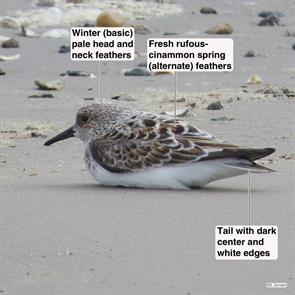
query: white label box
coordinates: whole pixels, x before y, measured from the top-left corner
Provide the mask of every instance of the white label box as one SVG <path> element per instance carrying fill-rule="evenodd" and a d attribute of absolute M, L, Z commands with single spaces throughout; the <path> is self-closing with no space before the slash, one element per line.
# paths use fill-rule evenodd
<path fill-rule="evenodd" d="M 219 225 L 215 227 L 215 258 L 218 260 L 274 260 L 278 259 L 278 227 L 274 225 Z"/>
<path fill-rule="evenodd" d="M 71 59 L 74 61 L 101 61 L 99 60 L 108 61 L 125 61 L 134 59 L 134 28 L 130 27 L 71 27 Z"/>
<path fill-rule="evenodd" d="M 156 38 L 147 40 L 147 66 L 148 70 L 153 72 L 155 71 L 194 72 L 228 72 L 233 71 L 234 65 L 233 39 L 229 38 Z"/>

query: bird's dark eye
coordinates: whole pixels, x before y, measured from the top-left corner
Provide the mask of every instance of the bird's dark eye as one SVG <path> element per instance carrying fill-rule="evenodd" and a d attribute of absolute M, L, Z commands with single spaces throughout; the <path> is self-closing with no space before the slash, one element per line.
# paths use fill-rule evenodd
<path fill-rule="evenodd" d="M 85 123 L 89 121 L 89 116 L 85 114 L 82 114 L 81 116 L 81 120 L 84 124 Z"/>

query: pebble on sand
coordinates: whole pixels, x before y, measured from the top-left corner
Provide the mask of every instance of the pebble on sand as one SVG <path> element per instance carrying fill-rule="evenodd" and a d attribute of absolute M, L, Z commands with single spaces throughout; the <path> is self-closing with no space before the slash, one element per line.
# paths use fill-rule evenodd
<path fill-rule="evenodd" d="M 151 73 L 147 70 L 143 68 L 134 68 L 130 70 L 128 70 L 123 74 L 126 76 L 151 76 Z"/>
<path fill-rule="evenodd" d="M 5 73 L 7 72 L 3 71 L 0 67 L 0 76 L 7 74 Z"/>
<path fill-rule="evenodd" d="M 258 26 L 281 26 L 281 23 L 279 18 L 275 16 L 268 16 L 270 17 L 266 17 L 261 20 L 258 24 Z"/>
<path fill-rule="evenodd" d="M 271 86 L 267 86 L 267 87 L 260 89 L 256 90 L 255 93 L 262 93 L 266 95 L 271 95 L 274 97 L 284 97 L 282 96 L 291 97 L 295 97 L 295 91 L 286 87 L 278 88 L 280 87 Z"/>
<path fill-rule="evenodd" d="M 135 101 L 135 98 L 129 95 L 116 95 L 118 96 L 114 96 L 110 99 L 114 100 L 127 101 Z"/>
<path fill-rule="evenodd" d="M 58 52 L 61 53 L 69 53 L 71 50 L 69 45 L 61 45 Z"/>
<path fill-rule="evenodd" d="M 255 85 L 260 84 L 262 83 L 262 79 L 259 75 L 255 74 L 254 74 L 250 76 L 247 81 L 247 84 L 251 84 Z"/>
<path fill-rule="evenodd" d="M 93 76 L 93 74 L 85 72 L 86 71 L 76 70 L 69 70 L 65 73 L 60 74 L 60 76 L 66 76 L 81 77 L 89 77 Z"/>
<path fill-rule="evenodd" d="M 19 48 L 19 42 L 15 39 L 12 38 L 8 40 L 3 42 L 1 46 L 3 47 L 1 48 Z"/>
<path fill-rule="evenodd" d="M 140 62 L 138 65 L 138 67 L 147 67 L 147 63 L 145 60 L 144 62 Z"/>
<path fill-rule="evenodd" d="M 263 11 L 258 14 L 259 17 L 263 17 L 263 18 L 272 16 L 279 17 L 284 17 L 284 14 L 282 12 L 278 11 Z"/>
<path fill-rule="evenodd" d="M 208 34 L 231 34 L 233 32 L 233 28 L 230 24 L 221 22 L 210 28 L 205 32 Z"/>
<path fill-rule="evenodd" d="M 217 11 L 214 9 L 210 7 L 203 7 L 200 9 L 200 13 L 203 14 L 217 14 Z"/>
<path fill-rule="evenodd" d="M 49 93 L 44 93 L 40 94 L 41 95 L 37 94 L 29 95 L 28 98 L 54 98 L 53 94 Z"/>
<path fill-rule="evenodd" d="M 84 2 L 84 0 L 68 0 L 65 2 L 70 3 L 79 4 Z"/>
<path fill-rule="evenodd" d="M 255 57 L 256 56 L 256 52 L 254 50 L 250 50 L 246 52 L 244 56 L 245 57 Z"/>
<path fill-rule="evenodd" d="M 31 137 L 36 138 L 38 137 L 45 138 L 47 137 L 47 135 L 43 133 L 39 132 L 31 132 L 30 136 L 31 134 Z"/>
<path fill-rule="evenodd" d="M 211 121 L 222 121 L 220 122 L 228 121 L 232 121 L 235 119 L 233 118 L 229 118 L 225 116 L 221 116 L 223 117 L 215 118 L 211 118 Z"/>
<path fill-rule="evenodd" d="M 178 35 L 178 33 L 176 32 L 164 32 L 163 35 L 166 36 L 171 36 Z"/>
<path fill-rule="evenodd" d="M 37 6 L 41 6 L 50 7 L 55 6 L 56 2 L 56 0 L 40 0 L 37 2 Z"/>
<path fill-rule="evenodd" d="M 105 11 L 103 12 L 97 17 L 96 22 L 96 26 L 99 27 L 120 27 L 124 25 L 124 19 L 117 11 L 109 10 L 110 11 Z"/>
<path fill-rule="evenodd" d="M 207 107 L 207 110 L 219 110 L 223 108 L 223 107 L 220 101 L 218 101 L 210 103 Z"/>

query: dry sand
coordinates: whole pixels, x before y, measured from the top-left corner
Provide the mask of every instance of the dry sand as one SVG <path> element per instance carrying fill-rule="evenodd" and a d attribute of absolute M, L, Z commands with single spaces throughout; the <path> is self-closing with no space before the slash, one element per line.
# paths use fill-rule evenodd
<path fill-rule="evenodd" d="M 13 62 L 0 62 L 0 66 L 7 74 L 0 77 L 0 116 L 1 120 L 0 173 L 0 292 L 13 295 L 56 294 L 150 295 L 177 294 L 294 294 L 294 109 L 294 97 L 275 97 L 254 92 L 267 86 L 294 88 L 295 71 L 293 43 L 295 38 L 284 36 L 286 29 L 295 32 L 295 1 L 178 1 L 184 8 L 183 14 L 138 22 L 146 25 L 153 34 L 136 36 L 136 51 L 145 52 L 145 38 L 162 36 L 162 32 L 199 32 L 194 37 L 206 36 L 203 32 L 218 21 L 227 21 L 234 26 L 235 58 L 235 69 L 233 73 L 178 74 L 178 96 L 186 99 L 179 106 L 186 105 L 187 101 L 197 103 L 185 119 L 218 137 L 233 143 L 276 148 L 277 152 L 263 162 L 281 173 L 268 175 L 252 175 L 252 223 L 277 225 L 279 229 L 279 259 L 275 261 L 216 261 L 214 257 L 214 227 L 219 224 L 248 224 L 247 176 L 212 183 L 204 188 L 188 191 L 142 190 L 98 187 L 84 167 L 82 143 L 74 139 L 47 148 L 43 146 L 45 138 L 31 138 L 25 127 L 32 125 L 41 128 L 38 132 L 51 136 L 72 124 L 77 109 L 86 103 L 84 97 L 98 97 L 98 79 L 67 77 L 65 89 L 53 93 L 53 99 L 27 97 L 40 92 L 34 86 L 34 79 L 56 80 L 61 72 L 77 69 L 97 74 L 98 65 L 94 63 L 72 63 L 68 54 L 58 54 L 59 46 L 67 43 L 62 40 L 19 38 L 16 31 L 0 28 L 0 35 L 16 37 L 20 43 L 20 49 L 0 49 L 0 53 L 9 55 L 20 53 L 22 58 Z M 149 77 L 124 77 L 121 70 L 136 66 L 144 57 L 131 62 L 102 63 L 102 91 L 105 102 L 115 95 L 126 94 L 135 98 L 134 102 L 123 101 L 118 103 L 147 110 L 171 110 L 173 106 L 173 75 Z M 262 10 L 280 10 L 286 15 L 281 20 L 285 27 L 258 27 L 258 13 Z M 1 15 L 8 15 L 16 9 L 30 9 L 30 1 L 1 1 Z M 265 84 L 245 88 L 245 93 L 241 87 L 251 74 L 260 74 Z M 287 282 L 289 287 L 279 290 L 270 290 L 265 287 L 265 282 Z M 225 108 L 219 111 L 206 111 L 207 103 L 220 99 Z M 215 16 L 198 14 L 199 8 L 205 5 L 213 7 L 220 13 Z M 260 56 L 252 58 L 242 57 L 250 49 L 255 49 Z M 223 116 L 235 120 L 222 122 L 210 120 Z"/>

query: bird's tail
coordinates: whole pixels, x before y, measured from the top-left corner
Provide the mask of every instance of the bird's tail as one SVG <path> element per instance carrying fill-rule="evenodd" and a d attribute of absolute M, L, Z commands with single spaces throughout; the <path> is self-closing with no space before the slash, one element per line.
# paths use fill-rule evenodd
<path fill-rule="evenodd" d="M 258 164 L 253 161 L 245 159 L 240 159 L 236 161 L 231 163 L 223 163 L 224 166 L 226 166 L 238 169 L 250 171 L 254 173 L 263 173 L 278 172 L 276 171 Z"/>

